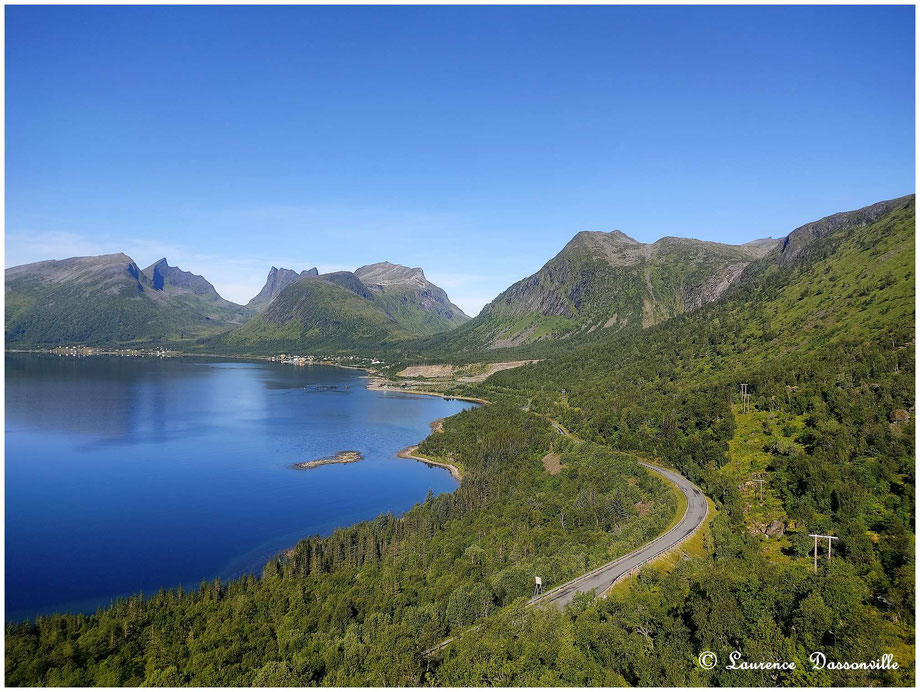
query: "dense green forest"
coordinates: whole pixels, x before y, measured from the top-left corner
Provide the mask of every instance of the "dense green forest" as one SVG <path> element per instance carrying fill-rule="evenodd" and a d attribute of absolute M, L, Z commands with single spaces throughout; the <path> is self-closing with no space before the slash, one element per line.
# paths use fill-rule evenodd
<path fill-rule="evenodd" d="M 206 584 L 193 593 L 168 592 L 125 600 L 93 615 L 58 615 L 6 626 L 6 684 L 291 685 L 912 685 L 913 680 L 915 522 L 914 203 L 910 197 L 878 221 L 840 225 L 814 238 L 790 260 L 780 248 L 749 266 L 738 285 L 713 304 L 650 327 L 543 348 L 541 363 L 497 373 L 484 382 L 455 388 L 495 403 L 454 416 L 420 445 L 422 455 L 458 464 L 465 477 L 456 493 L 429 498 L 401 518 L 386 516 L 301 543 L 267 565 L 261 577 Z M 706 556 L 644 567 L 639 576 L 604 599 L 581 596 L 564 610 L 523 607 L 537 573 L 552 586 L 643 543 L 669 525 L 678 506 L 670 487 L 638 466 L 635 454 L 660 459 L 701 485 L 720 511 L 706 533 Z M 698 653 L 709 650 L 724 662 L 737 649 L 750 661 L 797 661 L 794 671 L 704 670 L 695 663 Z M 899 670 L 811 670 L 807 656 L 815 650 L 834 661 L 868 662 L 891 652 Z M 840 536 L 831 562 L 823 554 L 814 574 L 809 532 Z M 428 659 L 420 651 L 452 634 L 460 637 Z M 558 455 L 563 470 L 551 476 L 541 462 L 548 452 Z M 557 420 L 584 442 L 557 436 L 546 419 Z M 762 501 L 747 487 L 753 473 L 766 481 Z M 751 411 L 741 410 L 739 383 L 751 387 Z M 783 530 L 769 538 L 760 527 L 769 519 Z"/>

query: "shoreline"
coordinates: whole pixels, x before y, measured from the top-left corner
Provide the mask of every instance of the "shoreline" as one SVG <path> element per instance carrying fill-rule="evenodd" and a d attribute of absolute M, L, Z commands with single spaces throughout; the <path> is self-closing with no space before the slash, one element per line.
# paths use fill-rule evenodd
<path fill-rule="evenodd" d="M 397 453 L 397 457 L 404 459 L 419 461 L 428 465 L 436 466 L 444 468 L 448 470 L 453 478 L 458 481 L 458 483 L 462 482 L 462 475 L 459 469 L 455 466 L 449 463 L 436 461 L 416 454 L 415 453 L 419 445 L 412 445 L 401 450 Z"/>
<path fill-rule="evenodd" d="M 335 366 L 338 367 L 348 367 L 352 369 L 365 370 L 370 381 L 366 384 L 365 388 L 371 391 L 405 393 L 424 396 L 432 396 L 450 400 L 452 399 L 485 405 L 492 404 L 488 400 L 467 396 L 447 394 L 425 390 L 402 388 L 397 387 L 393 389 L 385 388 L 384 385 L 391 384 L 398 384 L 390 380 L 387 380 L 367 370 L 353 366 Z"/>
<path fill-rule="evenodd" d="M 345 365 L 329 362 L 317 362 L 312 365 L 340 368 L 363 372 L 368 379 L 365 389 L 372 391 L 387 392 L 391 391 L 422 396 L 431 396 L 449 400 L 453 399 L 484 405 L 492 404 L 489 400 L 467 396 L 447 394 L 425 390 L 402 388 L 398 387 L 398 383 L 386 379 L 365 367 L 352 365 Z M 271 362 L 271 356 L 257 355 L 242 355 L 199 353 L 192 353 L 180 351 L 167 356 L 171 358 L 204 358 L 260 361 Z M 35 348 L 33 349 L 4 349 L 4 353 L 54 354 L 53 349 Z M 121 357 L 117 353 L 107 352 L 100 352 L 87 355 Z M 384 388 L 385 383 L 397 385 L 394 389 Z M 134 356 L 138 357 L 153 357 L 151 356 Z"/>

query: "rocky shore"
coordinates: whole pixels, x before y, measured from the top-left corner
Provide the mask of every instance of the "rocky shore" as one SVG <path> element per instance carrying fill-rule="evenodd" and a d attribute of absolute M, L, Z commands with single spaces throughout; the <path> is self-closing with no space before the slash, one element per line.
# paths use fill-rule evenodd
<path fill-rule="evenodd" d="M 330 457 L 317 459 L 310 461 L 296 463 L 291 466 L 292 469 L 301 470 L 316 468 L 323 465 L 332 464 L 347 464 L 356 462 L 362 460 L 363 456 L 357 451 L 350 450 L 339 452 Z"/>

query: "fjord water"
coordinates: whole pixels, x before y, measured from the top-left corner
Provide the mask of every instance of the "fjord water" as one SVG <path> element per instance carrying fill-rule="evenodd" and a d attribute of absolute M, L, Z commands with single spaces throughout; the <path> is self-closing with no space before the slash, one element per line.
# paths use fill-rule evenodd
<path fill-rule="evenodd" d="M 361 372 L 325 366 L 299 367 L 280 363 L 173 358 L 65 357 L 31 354 L 6 354 L 6 620 L 18 620 L 54 611 L 91 611 L 118 596 L 179 586 L 194 587 L 203 579 L 230 578 L 250 571 L 258 574 L 266 560 L 308 534 L 323 533 L 387 512 L 401 513 L 424 499 L 429 488 L 437 495 L 457 487 L 447 470 L 396 457 L 397 451 L 426 437 L 431 421 L 470 407 L 470 403 L 391 392 L 368 391 Z M 344 450 L 358 450 L 365 458 L 362 462 L 297 471 L 289 465 L 326 456 Z"/>

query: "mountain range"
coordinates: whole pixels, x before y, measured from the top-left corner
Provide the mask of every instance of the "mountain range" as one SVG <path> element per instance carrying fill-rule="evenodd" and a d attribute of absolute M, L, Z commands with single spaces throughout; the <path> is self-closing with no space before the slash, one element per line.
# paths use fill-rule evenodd
<path fill-rule="evenodd" d="M 6 344 L 25 347 L 80 343 L 94 344 L 165 343 L 209 352 L 234 353 L 381 351 L 394 347 L 404 352 L 478 354 L 644 329 L 718 301 L 728 290 L 744 282 L 752 264 L 762 261 L 781 267 L 810 252 L 816 242 L 842 228 L 861 228 L 875 222 L 908 199 L 898 198 L 805 224 L 780 239 L 765 238 L 737 246 L 668 236 L 646 245 L 619 231 L 580 231 L 537 272 L 511 285 L 471 319 L 452 303 L 445 291 L 428 281 L 422 269 L 382 262 L 347 271 L 320 274 L 316 267 L 301 271 L 272 267 L 261 291 L 244 306 L 223 299 L 205 278 L 169 265 L 165 257 L 141 271 L 128 255 L 118 254 L 45 261 L 6 270 Z"/>
<path fill-rule="evenodd" d="M 316 348 L 336 349 L 429 336 L 459 326 L 469 319 L 440 288 L 426 280 L 423 270 L 385 262 L 361 267 L 354 272 L 337 272 L 320 275 L 316 267 L 298 273 L 289 269 L 272 267 L 261 291 L 244 306 L 225 300 L 205 278 L 170 265 L 164 257 L 143 270 L 125 253 L 51 260 L 6 269 L 6 344 L 18 347 L 43 347 L 79 343 L 91 345 L 171 344 L 190 349 L 207 350 L 243 349 L 251 353 Z"/>
<path fill-rule="evenodd" d="M 246 309 L 223 299 L 203 277 L 169 266 L 164 258 L 142 271 L 132 259 L 123 253 L 107 255 L 44 261 L 10 268 L 5 272 L 6 306 L 5 334 L 7 346 L 47 346 L 77 343 L 100 344 L 121 344 L 143 342 L 161 342 L 182 343 L 240 324 L 249 315 Z"/>

